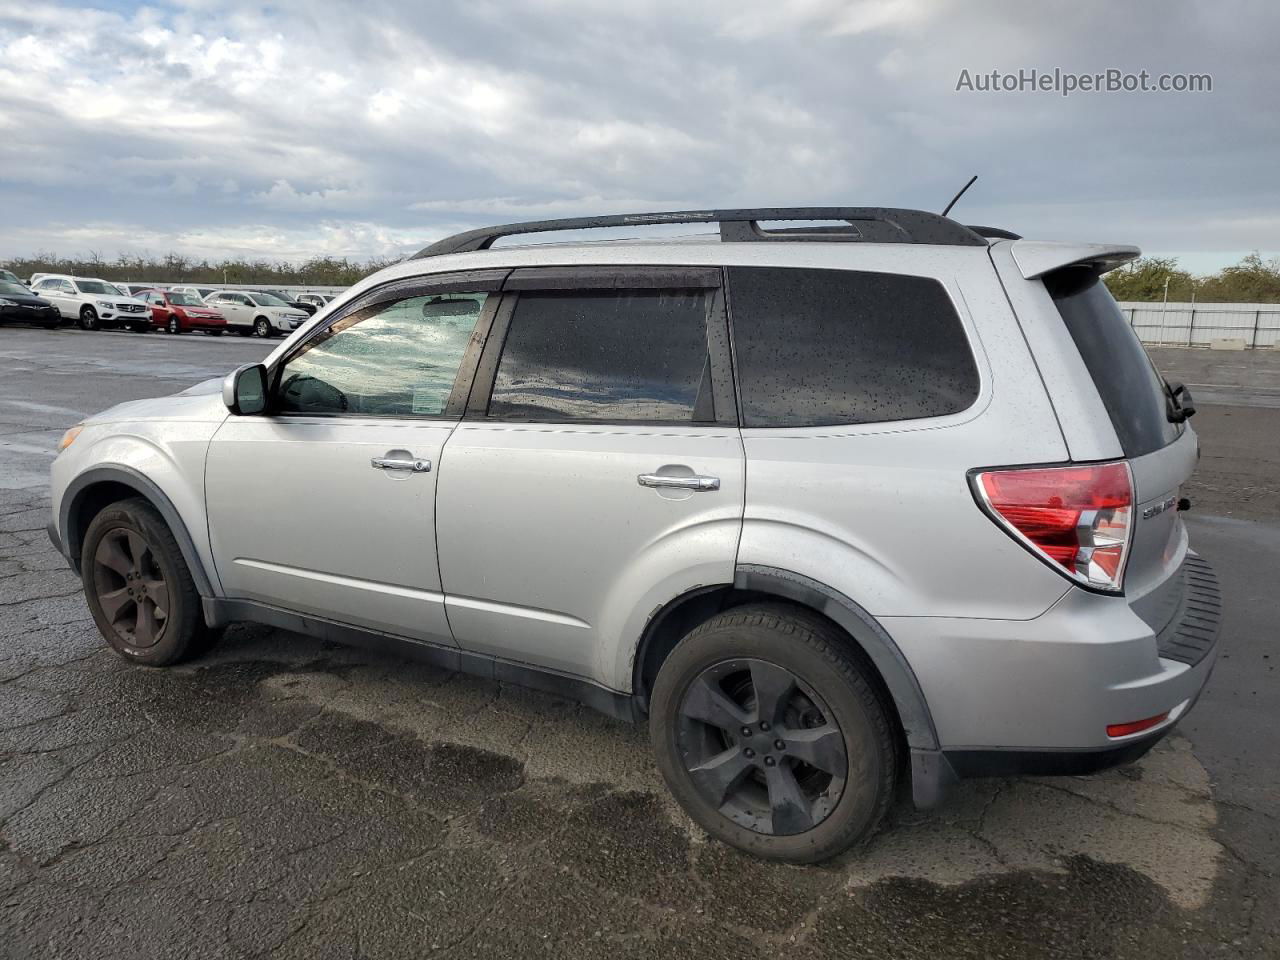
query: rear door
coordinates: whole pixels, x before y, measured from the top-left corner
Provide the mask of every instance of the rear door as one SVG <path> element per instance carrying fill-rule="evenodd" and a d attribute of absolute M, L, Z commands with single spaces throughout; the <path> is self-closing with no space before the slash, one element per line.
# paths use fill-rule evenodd
<path fill-rule="evenodd" d="M 52 302 L 63 317 L 73 319 L 78 316 L 79 302 L 73 299 L 74 289 L 69 281 L 58 279 L 44 279 L 38 283 L 35 292 Z"/>
<path fill-rule="evenodd" d="M 732 583 L 744 501 L 744 460 L 733 397 L 719 269 L 539 269 L 515 270 L 481 362 L 466 416 L 446 445 L 439 481 L 437 536 L 448 615 L 455 637 L 463 648 L 588 678 L 618 690 L 629 687 L 630 654 L 648 615 L 672 598 L 699 585 Z"/>
<path fill-rule="evenodd" d="M 224 293 L 213 297 L 213 304 L 223 313 L 228 325 L 245 326 L 251 326 L 253 321 L 252 310 L 248 297 L 237 293 Z"/>

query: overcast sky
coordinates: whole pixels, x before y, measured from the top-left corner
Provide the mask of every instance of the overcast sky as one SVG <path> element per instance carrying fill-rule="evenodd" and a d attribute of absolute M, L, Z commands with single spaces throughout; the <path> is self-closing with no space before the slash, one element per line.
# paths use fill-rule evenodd
<path fill-rule="evenodd" d="M 973 172 L 981 178 L 955 212 L 964 221 L 999 225 L 1037 238 L 1128 241 L 1208 272 L 1253 250 L 1280 255 L 1280 111 L 1276 110 L 1280 5 L 1272 2 L 949 2 L 934 0 L 468 0 L 459 3 L 317 0 L 82 4 L 0 0 L 0 255 L 143 252 L 283 258 L 398 255 L 457 229 L 513 219 L 682 207 L 831 204 L 911 206 L 939 210 Z M 960 76 L 1021 69 L 1211 74 L 1210 93 L 957 92 Z"/>

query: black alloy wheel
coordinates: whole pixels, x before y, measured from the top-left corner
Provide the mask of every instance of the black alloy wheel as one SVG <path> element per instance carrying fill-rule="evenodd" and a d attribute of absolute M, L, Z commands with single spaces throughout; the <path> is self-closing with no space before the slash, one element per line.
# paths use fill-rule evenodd
<path fill-rule="evenodd" d="M 681 704 L 677 737 L 689 775 L 705 801 L 734 822 L 759 834 L 784 835 L 803 833 L 822 823 L 840 801 L 849 767 L 844 737 L 822 698 L 796 675 L 776 664 L 756 659 L 725 660 L 702 671 L 687 688 Z"/>

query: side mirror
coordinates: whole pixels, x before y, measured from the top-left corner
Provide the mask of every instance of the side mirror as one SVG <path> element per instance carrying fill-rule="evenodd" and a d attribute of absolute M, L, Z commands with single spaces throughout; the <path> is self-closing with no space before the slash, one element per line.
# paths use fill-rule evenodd
<path fill-rule="evenodd" d="M 223 381 L 223 400 L 230 412 L 235 415 L 247 416 L 261 414 L 267 407 L 267 368 L 262 364 L 246 364 L 229 373 Z"/>

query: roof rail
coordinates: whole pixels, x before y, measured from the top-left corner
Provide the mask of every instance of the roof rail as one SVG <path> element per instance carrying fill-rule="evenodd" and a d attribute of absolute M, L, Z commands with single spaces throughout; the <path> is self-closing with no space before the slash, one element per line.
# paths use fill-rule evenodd
<path fill-rule="evenodd" d="M 481 228 L 457 234 L 438 241 L 414 254 L 410 259 L 415 259 L 488 249 L 499 238 L 523 234 L 617 227 L 674 224 L 719 223 L 722 242 L 811 240 L 986 246 L 986 241 L 969 227 L 931 212 L 910 209 L 871 207 L 778 207 L 623 214 L 522 222 Z M 848 228 L 819 227 L 768 231 L 760 227 L 760 221 L 806 221 L 836 220 L 848 222 Z"/>
<path fill-rule="evenodd" d="M 985 238 L 992 239 L 998 239 L 1019 240 L 1024 238 L 1022 236 L 1013 232 L 1002 228 L 978 225 L 967 225 L 968 229 Z"/>

